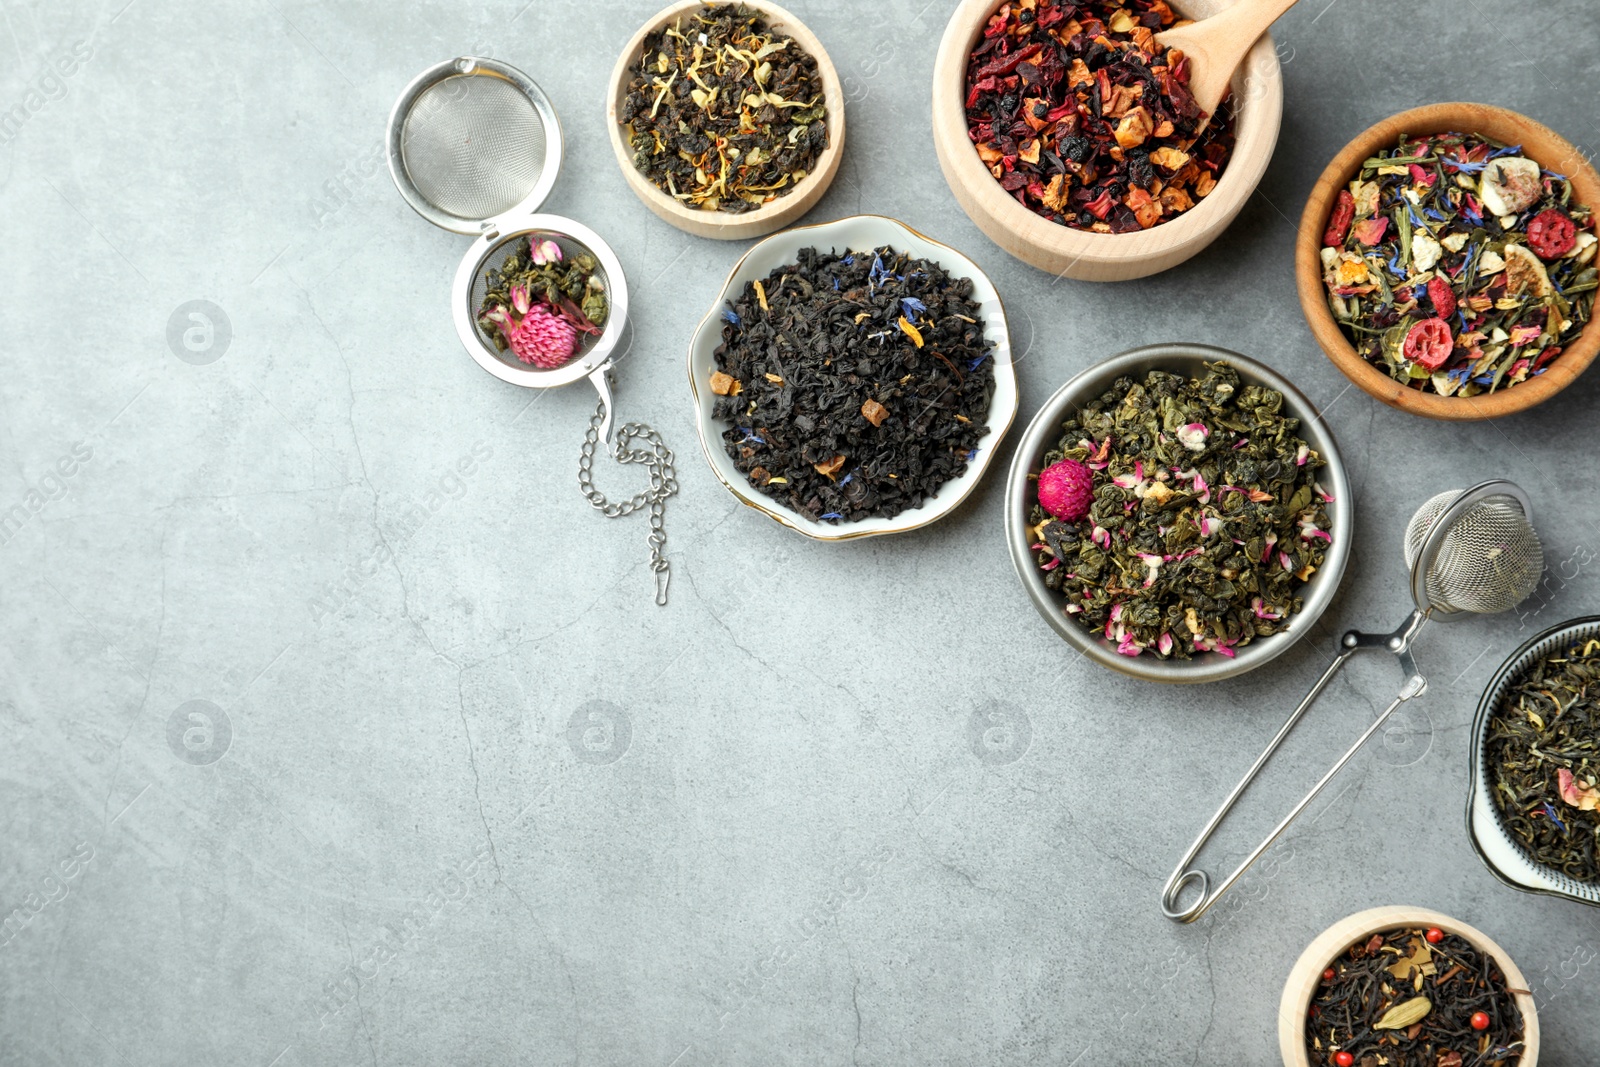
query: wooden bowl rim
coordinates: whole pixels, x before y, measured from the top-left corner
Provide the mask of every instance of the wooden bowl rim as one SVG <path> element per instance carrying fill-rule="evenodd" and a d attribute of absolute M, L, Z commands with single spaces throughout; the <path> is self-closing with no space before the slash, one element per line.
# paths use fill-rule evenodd
<path fill-rule="evenodd" d="M 1197 206 L 1176 219 L 1136 233 L 1106 234 L 1080 230 L 1043 219 L 1007 194 L 980 161 L 968 140 L 963 91 L 967 58 L 983 26 L 1003 0 L 963 0 L 947 24 L 935 61 L 932 106 L 935 150 L 990 220 L 1019 243 L 1075 262 L 1119 264 L 1153 257 L 1180 247 L 1197 251 L 1220 235 L 1255 192 L 1273 156 L 1281 124 L 1283 100 L 1282 70 L 1270 32 L 1263 34 L 1235 74 L 1234 93 L 1244 95 L 1246 77 L 1261 77 L 1263 89 L 1246 100 L 1236 123 L 1234 152 L 1215 190 Z M 1175 0 L 1173 7 L 1183 13 L 1198 4 L 1222 10 L 1231 5 L 1225 0 Z"/>
<path fill-rule="evenodd" d="M 1540 1044 L 1540 1034 L 1536 1004 L 1525 976 L 1507 952 L 1498 943 L 1475 927 L 1438 911 L 1410 906 L 1383 906 L 1366 910 L 1337 921 L 1312 940 L 1288 973 L 1279 1009 L 1279 1046 L 1284 1067 L 1313 1067 L 1304 1042 L 1304 1027 L 1311 996 L 1328 964 L 1356 941 L 1373 934 L 1403 927 L 1436 927 L 1462 937 L 1495 959 L 1524 1021 L 1525 1050 L 1516 1067 L 1537 1067 Z"/>
<path fill-rule="evenodd" d="M 1296 277 L 1300 301 L 1310 329 L 1327 357 L 1353 382 L 1372 397 L 1406 412 L 1434 419 L 1466 421 L 1502 417 L 1535 407 L 1571 384 L 1600 355 L 1600 330 L 1593 317 L 1573 343 L 1538 377 L 1493 394 L 1470 397 L 1444 397 L 1407 388 L 1361 358 L 1332 317 L 1322 279 L 1320 248 L 1333 200 L 1358 172 L 1360 163 L 1384 147 L 1392 146 L 1402 133 L 1417 135 L 1445 132 L 1474 133 L 1527 148 L 1537 139 L 1571 163 L 1558 163 L 1573 183 L 1575 200 L 1600 211 L 1600 177 L 1575 146 L 1551 128 L 1508 108 L 1469 102 L 1445 102 L 1409 109 L 1375 123 L 1349 142 L 1324 169 L 1307 200 L 1296 237 Z M 1545 168 L 1555 169 L 1542 149 L 1525 153 Z"/>
<path fill-rule="evenodd" d="M 623 127 L 618 118 L 618 107 L 626 89 L 630 67 L 646 36 L 686 13 L 724 5 L 720 0 L 676 0 L 645 21 L 627 42 L 614 67 L 608 89 L 606 124 L 613 151 L 630 188 L 659 215 L 688 232 L 722 231 L 730 239 L 762 236 L 790 223 L 811 209 L 831 185 L 841 160 L 845 141 L 845 97 L 837 70 L 820 39 L 804 22 L 783 7 L 768 0 L 737 0 L 763 13 L 771 27 L 793 37 L 816 61 L 823 86 L 830 141 L 808 176 L 782 196 L 752 211 L 737 214 L 688 208 L 655 185 L 632 165 L 631 149 L 623 136 Z"/>

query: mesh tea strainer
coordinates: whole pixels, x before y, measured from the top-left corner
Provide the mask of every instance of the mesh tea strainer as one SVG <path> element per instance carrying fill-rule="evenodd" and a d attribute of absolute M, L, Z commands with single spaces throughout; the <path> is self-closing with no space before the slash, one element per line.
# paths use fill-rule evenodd
<path fill-rule="evenodd" d="M 665 604 L 670 568 L 663 551 L 666 539 L 662 525 L 665 501 L 677 492 L 673 455 L 653 428 L 632 422 L 615 429 L 609 376 L 617 349 L 629 329 L 627 286 L 620 260 L 599 235 L 577 221 L 537 212 L 554 186 L 562 160 L 562 132 L 554 107 L 539 86 L 515 67 L 484 57 L 460 57 L 431 66 L 412 81 L 397 100 L 389 120 L 387 139 L 389 170 L 402 196 L 424 219 L 453 232 L 476 236 L 457 269 L 451 294 L 454 321 L 462 344 L 479 365 L 504 382 L 535 389 L 556 388 L 587 378 L 600 395 L 580 452 L 578 479 L 581 494 L 607 518 L 649 509 L 651 562 L 658 604 Z M 599 336 L 585 336 L 579 350 L 567 364 L 550 370 L 525 365 L 501 350 L 477 322 L 487 284 L 487 273 L 530 240 L 553 240 L 568 258 L 583 251 L 593 256 L 611 308 Z M 593 485 L 593 456 L 600 441 L 618 462 L 646 465 L 651 486 L 625 502 L 612 503 Z"/>
<path fill-rule="evenodd" d="M 1531 505 L 1525 492 L 1512 483 L 1495 479 L 1466 490 L 1443 492 L 1419 507 L 1408 524 L 1403 545 L 1415 607 L 1409 619 L 1391 634 L 1345 633 L 1341 651 L 1200 834 L 1164 886 L 1161 909 L 1168 918 L 1188 924 L 1203 915 L 1274 842 L 1405 701 L 1423 694 L 1428 686 L 1411 653 L 1411 643 L 1429 618 L 1449 621 L 1502 612 L 1515 607 L 1534 591 L 1543 573 L 1543 550 L 1531 520 Z M 1406 677 L 1398 696 L 1238 868 L 1213 890 L 1208 875 L 1191 864 L 1267 763 L 1344 664 L 1358 651 L 1381 648 L 1396 656 Z M 1179 899 L 1191 885 L 1198 890 L 1199 897 L 1183 907 Z"/>

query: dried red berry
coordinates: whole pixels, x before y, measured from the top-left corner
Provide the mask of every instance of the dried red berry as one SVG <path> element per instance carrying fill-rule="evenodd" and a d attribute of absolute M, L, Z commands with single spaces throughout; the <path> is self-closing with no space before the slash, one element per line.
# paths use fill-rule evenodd
<path fill-rule="evenodd" d="M 1430 370 L 1436 370 L 1446 363 L 1454 347 L 1453 337 L 1448 324 L 1441 318 L 1431 318 L 1418 322 L 1412 326 L 1404 341 L 1402 354 L 1404 358 Z"/>
<path fill-rule="evenodd" d="M 1341 190 L 1323 238 L 1324 247 L 1341 247 L 1348 233 L 1355 211 L 1355 202 L 1353 194 L 1348 190 Z"/>
<path fill-rule="evenodd" d="M 1323 980 L 1331 982 L 1337 977 L 1335 969 L 1330 967 L 1323 972 Z"/>
<path fill-rule="evenodd" d="M 1333 1061 L 1340 1067 L 1351 1067 L 1354 1063 L 1354 1058 L 1353 1054 L 1347 1051 L 1342 1050 L 1334 1054 Z"/>
<path fill-rule="evenodd" d="M 1432 944 L 1437 944 L 1441 942 L 1445 936 L 1443 931 L 1439 928 L 1435 927 L 1427 930 L 1425 934 L 1425 939 Z"/>
<path fill-rule="evenodd" d="M 1542 212 L 1531 220 L 1527 229 L 1528 244 L 1537 255 L 1546 260 L 1552 260 L 1560 258 L 1572 250 L 1576 241 L 1576 227 L 1572 219 L 1560 210 L 1552 208 Z"/>
<path fill-rule="evenodd" d="M 1470 1023 L 1473 1029 L 1481 1031 L 1488 1029 L 1491 1024 L 1491 1020 L 1488 1014 L 1480 1011 L 1475 1013 L 1471 1016 Z"/>
<path fill-rule="evenodd" d="M 1447 280 L 1441 277 L 1436 277 L 1427 283 L 1427 292 L 1433 304 L 1436 316 L 1447 320 L 1453 316 L 1457 309 L 1457 299 L 1451 286 Z"/>

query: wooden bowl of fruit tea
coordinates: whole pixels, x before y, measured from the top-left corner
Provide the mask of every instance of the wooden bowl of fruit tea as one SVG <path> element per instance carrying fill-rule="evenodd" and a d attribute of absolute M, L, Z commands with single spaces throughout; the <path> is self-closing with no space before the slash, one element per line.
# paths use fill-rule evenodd
<path fill-rule="evenodd" d="M 606 123 L 614 152 L 630 188 L 658 216 L 685 232 L 707 238 L 737 240 L 761 237 L 796 222 L 822 198 L 838 172 L 845 142 L 845 98 L 838 74 L 819 38 L 783 7 L 761 0 L 730 4 L 682 0 L 654 15 L 628 42 L 613 71 L 606 107 Z"/>
<path fill-rule="evenodd" d="M 1018 395 L 1004 307 L 994 286 L 971 259 L 891 218 L 865 215 L 783 231 L 757 244 L 740 260 L 690 342 L 688 370 L 701 442 L 711 469 L 736 498 L 780 524 L 816 540 L 837 541 L 917 530 L 951 513 L 977 488 L 1017 412 Z"/>
<path fill-rule="evenodd" d="M 1535 1003 L 1522 972 L 1499 945 L 1474 927 L 1436 912 L 1412 907 L 1381 907 L 1362 912 L 1334 924 L 1309 945 L 1290 972 L 1279 1007 L 1279 1044 L 1284 1067 L 1537 1067 L 1540 1035 Z"/>
<path fill-rule="evenodd" d="M 1313 335 L 1335 365 L 1369 395 L 1401 410 L 1439 420 L 1477 420 L 1518 413 L 1549 399 L 1580 375 L 1600 351 L 1600 331 L 1591 320 L 1596 281 L 1595 207 L 1600 207 L 1600 177 L 1576 147 L 1550 129 L 1516 112 L 1477 103 L 1443 103 L 1410 110 L 1379 122 L 1350 142 L 1325 169 L 1306 204 L 1297 238 L 1296 269 L 1300 299 Z"/>
<path fill-rule="evenodd" d="M 1600 615 L 1566 621 L 1533 637 L 1509 656 L 1485 688 L 1474 723 L 1467 822 L 1471 845 L 1493 874 L 1514 888 L 1600 906 L 1600 685 Z"/>
<path fill-rule="evenodd" d="M 1165 343 L 1129 351 L 1078 374 L 1051 397 L 1032 420 L 1016 450 L 1007 481 L 1005 529 L 1012 560 L 1026 592 L 1043 619 L 1073 648 L 1098 664 L 1132 677 L 1167 683 L 1203 683 L 1242 675 L 1280 656 L 1312 629 L 1337 592 L 1349 556 L 1354 527 L 1352 492 L 1336 441 L 1308 398 L 1280 374 L 1237 353 L 1201 345 Z"/>
<path fill-rule="evenodd" d="M 963 0 L 948 23 L 935 63 L 932 96 L 933 141 L 944 175 L 958 202 L 980 229 L 1005 251 L 1039 269 L 1088 282 L 1141 278 L 1170 268 L 1199 253 L 1228 227 L 1257 187 L 1276 147 L 1282 113 L 1283 84 L 1271 35 L 1262 35 L 1234 77 L 1231 95 L 1201 131 L 1198 108 L 1188 96 L 1184 60 L 1169 68 L 1165 50 L 1151 40 L 1163 17 L 1144 0 L 1008 0 Z M 1228 0 L 1172 0 L 1177 20 L 1206 18 L 1230 6 Z M 1161 88 L 1154 110 L 1139 100 L 1137 70 L 1150 71 Z M 1083 117 L 1098 81 L 1107 123 Z M 1131 58 L 1107 59 L 1104 41 Z"/>

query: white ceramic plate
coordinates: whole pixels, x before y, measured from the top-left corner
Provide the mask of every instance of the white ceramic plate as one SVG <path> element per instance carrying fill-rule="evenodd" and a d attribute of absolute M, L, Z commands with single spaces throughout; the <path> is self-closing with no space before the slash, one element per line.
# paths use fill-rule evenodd
<path fill-rule="evenodd" d="M 927 525 L 950 513 L 972 492 L 986 472 L 1018 409 L 1018 392 L 1011 357 L 1007 320 L 1000 297 L 987 277 L 969 258 L 889 217 L 858 215 L 828 223 L 789 229 L 762 240 L 740 260 L 693 337 L 688 354 L 688 373 L 697 413 L 697 426 L 704 453 L 716 477 L 742 502 L 801 534 L 820 540 L 834 541 L 911 531 Z M 916 258 L 934 260 L 953 276 L 970 278 L 992 348 L 995 390 L 988 417 L 988 428 L 964 474 L 944 485 L 919 508 L 905 510 L 895 517 L 836 524 L 812 520 L 755 490 L 727 454 L 720 437 L 726 425 L 712 416 L 715 397 L 709 389 L 709 376 L 717 369 L 713 353 L 722 342 L 722 311 L 749 281 L 762 279 L 781 266 L 794 263 L 803 248 L 864 252 L 887 244 Z"/>

